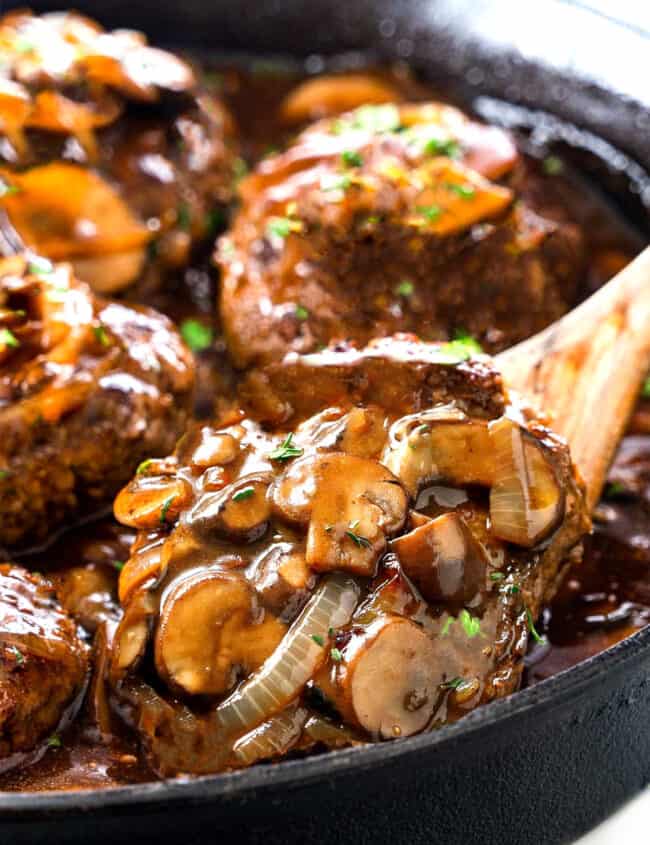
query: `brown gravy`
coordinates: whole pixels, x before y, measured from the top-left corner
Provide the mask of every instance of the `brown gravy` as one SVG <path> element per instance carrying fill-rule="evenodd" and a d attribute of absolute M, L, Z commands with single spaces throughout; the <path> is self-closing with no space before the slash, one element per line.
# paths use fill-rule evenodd
<path fill-rule="evenodd" d="M 650 507 L 641 494 L 624 495 L 614 486 L 601 504 L 593 536 L 588 539 L 584 561 L 571 572 L 539 627 L 547 635 L 548 645 L 534 647 L 529 656 L 525 683 L 531 685 L 575 664 L 621 640 L 650 622 Z M 0 791 L 95 789 L 148 781 L 154 777 L 139 756 L 136 740 L 125 733 L 108 743 L 101 742 L 92 726 L 81 718 L 61 738 L 61 745 L 49 748 L 39 763 L 0 776 Z M 277 118 L 279 103 L 301 76 L 278 65 L 258 63 L 245 72 L 233 66 L 216 67 L 205 74 L 208 84 L 219 91 L 233 110 L 243 137 L 243 154 L 251 163 L 285 141 L 289 135 Z M 568 209 L 573 219 L 584 226 L 591 260 L 586 293 L 602 284 L 642 248 L 644 240 L 615 210 L 601 193 L 566 163 L 549 184 L 547 197 Z M 211 327 L 217 338 L 214 348 L 197 354 L 200 391 L 196 409 L 199 416 L 211 414 L 214 394 L 231 392 L 235 380 L 226 358 L 213 308 L 216 281 L 207 255 L 201 255 L 174 285 L 146 300 L 179 322 L 192 317 Z M 94 566 L 114 585 L 120 563 L 126 559 L 133 534 L 109 518 L 72 529 L 46 550 L 29 555 L 22 560 L 28 567 L 55 575 L 73 566 Z M 650 401 L 641 400 L 633 423 L 636 434 L 645 439 L 635 445 L 650 463 Z M 401 69 L 387 75 L 411 99 L 424 99 L 432 94 Z M 548 162 L 531 160 L 531 167 L 550 172 Z"/>

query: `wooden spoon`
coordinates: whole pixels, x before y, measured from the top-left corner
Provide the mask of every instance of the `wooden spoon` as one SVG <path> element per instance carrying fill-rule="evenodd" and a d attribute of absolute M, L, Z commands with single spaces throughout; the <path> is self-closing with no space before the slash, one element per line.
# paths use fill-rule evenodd
<path fill-rule="evenodd" d="M 634 406 L 642 382 L 650 366 L 650 246 L 602 288 L 579 306 L 543 331 L 497 356 L 496 360 L 507 385 L 517 390 L 552 418 L 552 428 L 568 440 L 574 461 L 580 470 L 586 484 L 588 505 L 591 510 L 598 501 L 608 468 Z"/>

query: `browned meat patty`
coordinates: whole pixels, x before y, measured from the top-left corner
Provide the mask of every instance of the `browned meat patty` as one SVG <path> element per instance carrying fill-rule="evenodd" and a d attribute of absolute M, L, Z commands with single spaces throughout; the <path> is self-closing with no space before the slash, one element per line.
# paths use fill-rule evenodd
<path fill-rule="evenodd" d="M 167 274 L 187 265 L 195 245 L 209 242 L 220 227 L 225 206 L 232 198 L 234 168 L 237 160 L 233 121 L 221 102 L 201 89 L 189 64 L 170 53 L 149 47 L 143 34 L 132 31 L 105 32 L 97 23 L 72 12 L 34 16 L 21 10 L 0 18 L 0 42 L 5 60 L 0 68 L 0 121 L 6 138 L 0 148 L 0 204 L 0 255 L 26 246 L 54 260 L 72 260 L 79 275 L 101 293 L 122 289 L 141 276 L 143 286 L 156 287 Z"/>
<path fill-rule="evenodd" d="M 12 564 L 1 564 L 0 569 L 0 772 L 25 760 L 22 755 L 33 750 L 73 716 L 85 683 L 88 667 L 88 649 L 78 637 L 75 624 L 61 609 L 57 602 L 53 588 L 44 578 Z"/>
<path fill-rule="evenodd" d="M 287 351 L 311 352 L 334 339 L 352 339 L 363 344 L 375 337 L 402 331 L 414 332 L 424 340 L 447 339 L 460 330 L 472 333 L 492 352 L 530 335 L 560 316 L 573 301 L 582 266 L 581 237 L 577 227 L 545 219 L 523 203 L 507 185 L 519 164 L 513 141 L 501 130 L 471 122 L 453 107 L 432 104 L 366 106 L 335 119 L 323 120 L 302 133 L 287 151 L 263 161 L 241 185 L 242 204 L 229 233 L 221 239 L 217 257 L 223 270 L 221 311 L 230 352 L 237 366 L 255 365 L 282 357 Z M 489 180 L 507 178 L 504 185 Z"/>
<path fill-rule="evenodd" d="M 52 265 L 43 259 L 18 256 L 0 263 L 0 545 L 36 545 L 71 518 L 86 514 L 107 503 L 145 456 L 168 453 L 185 426 L 192 398 L 193 366 L 190 354 L 168 319 L 148 309 L 131 308 L 94 297 L 88 286 L 75 280 L 68 265 Z"/>
<path fill-rule="evenodd" d="M 453 720 L 482 703 L 517 689 L 534 620 L 552 595 L 568 555 L 590 525 L 566 445 L 506 391 L 489 357 L 469 359 L 457 344 L 428 345 L 405 337 L 383 340 L 362 351 L 343 348 L 268 367 L 266 381 L 248 383 L 251 403 L 257 388 L 274 394 L 273 410 L 284 405 L 267 429 L 241 414 L 222 427 L 198 426 L 184 437 L 171 457 L 153 462 L 116 497 L 115 515 L 140 532 L 120 576 L 119 591 L 124 615 L 108 647 L 109 678 L 115 701 L 141 736 L 155 768 L 162 773 L 207 772 L 282 756 L 287 750 L 411 735 Z M 146 682 L 154 672 L 159 678 L 157 692 Z"/>

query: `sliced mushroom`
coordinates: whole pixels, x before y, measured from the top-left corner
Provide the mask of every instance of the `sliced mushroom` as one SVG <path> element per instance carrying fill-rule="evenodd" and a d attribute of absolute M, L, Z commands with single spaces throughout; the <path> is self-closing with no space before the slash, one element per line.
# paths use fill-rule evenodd
<path fill-rule="evenodd" d="M 271 513 L 271 505 L 267 493 L 271 479 L 269 475 L 262 473 L 244 476 L 221 490 L 203 494 L 186 517 L 186 523 L 201 534 L 214 532 L 227 538 L 247 542 L 253 542 L 261 537 L 266 531 Z"/>
<path fill-rule="evenodd" d="M 495 477 L 490 493 L 491 532 L 497 537 L 524 547 L 532 547 L 549 535 L 562 519 L 565 506 L 564 496 L 550 459 L 545 453 L 545 447 L 510 419 L 503 417 L 489 425 L 489 438 L 495 466 Z"/>
<path fill-rule="evenodd" d="M 305 81 L 292 90 L 281 105 L 281 115 L 285 122 L 295 124 L 341 113 L 364 105 L 385 103 L 399 101 L 401 98 L 398 90 L 388 83 L 368 74 L 355 73 L 343 75 L 326 75 Z"/>
<path fill-rule="evenodd" d="M 297 432 L 300 442 L 308 442 L 318 449 L 325 449 L 343 452 L 361 457 L 378 458 L 386 440 L 386 412 L 377 406 L 366 407 L 354 407 L 347 414 L 338 408 L 330 408 L 312 417 L 300 426 Z"/>
<path fill-rule="evenodd" d="M 299 605 L 304 604 L 317 578 L 307 565 L 303 550 L 290 543 L 273 543 L 253 564 L 255 586 L 265 605 L 279 612 L 283 611 L 293 617 Z"/>
<path fill-rule="evenodd" d="M 294 461 L 274 483 L 270 494 L 274 513 L 279 518 L 293 524 L 306 526 L 310 519 L 312 510 L 313 500 L 320 477 L 320 466 L 323 458 L 314 454 Z"/>
<path fill-rule="evenodd" d="M 308 530 L 306 561 L 311 568 L 317 571 L 344 570 L 360 575 L 373 575 L 378 558 L 386 547 L 387 537 L 399 530 L 404 524 L 407 512 L 407 500 L 403 488 L 393 474 L 376 461 L 343 454 L 333 454 L 322 458 L 319 468 L 319 479 Z"/>
<path fill-rule="evenodd" d="M 254 624 L 255 607 L 253 590 L 244 578 L 237 574 L 207 569 L 198 569 L 185 574 L 175 581 L 163 598 L 155 640 L 155 660 L 157 671 L 171 688 L 190 694 L 220 695 L 231 689 L 241 668 L 251 671 L 255 669 L 273 652 L 286 632 L 286 627 L 271 615 L 266 615 L 261 623 Z"/>
<path fill-rule="evenodd" d="M 362 728 L 374 737 L 389 738 L 412 735 L 424 729 L 431 718 L 437 699 L 440 680 L 432 641 L 416 623 L 399 616 L 387 616 L 380 619 L 367 628 L 356 632 L 333 664 L 334 702 L 346 721 Z"/>
<path fill-rule="evenodd" d="M 231 464 L 240 453 L 240 442 L 230 434 L 223 432 L 215 432 L 211 427 L 207 426 L 202 428 L 199 441 L 190 459 L 192 465 L 203 469 L 214 466 Z"/>
<path fill-rule="evenodd" d="M 427 522 L 391 542 L 391 548 L 397 555 L 404 571 L 428 601 L 469 604 L 485 585 L 486 556 L 472 535 L 465 521 L 456 513 L 448 513 Z"/>
<path fill-rule="evenodd" d="M 136 475 L 134 479 L 120 491 L 114 503 L 114 513 L 117 520 L 123 524 L 142 529 L 150 529 L 174 523 L 179 514 L 188 504 L 192 495 L 191 487 L 184 479 L 165 476 L 154 476 Z"/>
<path fill-rule="evenodd" d="M 403 417 L 392 425 L 389 434 L 389 443 L 384 452 L 382 461 L 403 483 L 413 498 L 421 487 L 425 482 L 441 480 L 461 486 L 471 484 L 490 486 L 494 477 L 494 459 L 493 450 L 486 421 L 471 419 L 456 409 L 446 406 L 427 412 Z"/>
<path fill-rule="evenodd" d="M 132 597 L 115 632 L 111 650 L 110 673 L 113 680 L 119 680 L 138 666 L 145 652 L 148 643 L 154 615 L 157 609 L 157 602 L 152 594 L 146 589 L 142 589 Z"/>

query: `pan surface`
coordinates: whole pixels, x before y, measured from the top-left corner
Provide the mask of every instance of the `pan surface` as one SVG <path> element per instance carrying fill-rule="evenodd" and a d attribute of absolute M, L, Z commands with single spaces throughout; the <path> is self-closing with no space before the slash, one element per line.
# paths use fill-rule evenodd
<path fill-rule="evenodd" d="M 551 680 L 477 710 L 458 723 L 429 735 L 207 778 L 132 786 L 101 792 L 0 794 L 0 836 L 4 842 L 130 842 L 214 842 L 224 833 L 246 842 L 399 843 L 560 843 L 573 841 L 650 781 L 650 627 Z M 361 49 L 382 60 L 402 58 L 437 84 L 473 103 L 484 113 L 494 110 L 515 120 L 534 119 L 540 109 L 587 131 L 580 137 L 585 146 L 609 143 L 618 151 L 595 149 L 627 172 L 634 191 L 628 212 L 647 228 L 650 193 L 643 169 L 650 170 L 650 90 L 646 84 L 650 62 L 650 36 L 559 0 L 522 5 L 515 0 L 430 2 L 411 0 L 338 2 L 282 0 L 186 0 L 182 3 L 112 0 L 73 3 L 108 26 L 144 29 L 157 43 L 182 44 L 208 50 L 305 56 Z M 31 3 L 37 9 L 61 8 L 61 3 Z M 500 100 L 521 107 L 516 113 L 501 109 Z M 602 173 L 615 189 L 619 176 Z M 605 46 L 614 60 L 603 59 Z"/>

